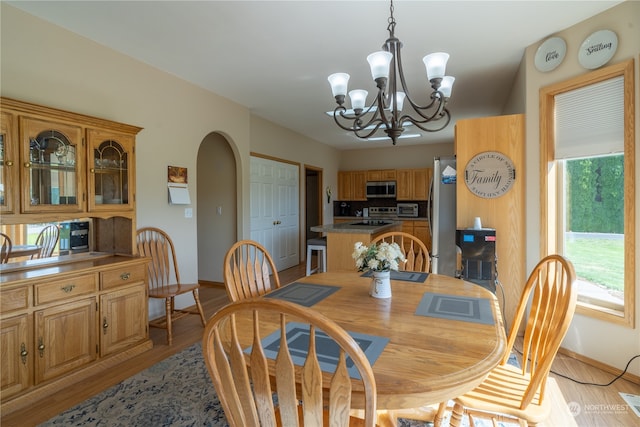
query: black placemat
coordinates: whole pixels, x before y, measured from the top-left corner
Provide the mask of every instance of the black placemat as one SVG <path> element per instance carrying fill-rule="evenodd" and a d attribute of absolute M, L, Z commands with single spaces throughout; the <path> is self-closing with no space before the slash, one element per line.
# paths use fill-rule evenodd
<path fill-rule="evenodd" d="M 483 298 L 469 297 L 426 292 L 422 298 L 415 313 L 417 315 L 439 318 L 472 322 L 493 325 L 494 321 L 490 300 Z"/>
<path fill-rule="evenodd" d="M 408 282 L 423 283 L 427 278 L 429 273 L 424 272 L 404 271 L 399 271 L 391 270 L 390 273 L 390 280 L 410 281 Z M 370 269 L 360 276 L 363 277 L 372 277 L 373 273 Z"/>
<path fill-rule="evenodd" d="M 293 363 L 303 367 L 309 346 L 309 325 L 295 322 L 287 323 L 286 332 L 287 340 Z M 339 359 L 339 346 L 321 330 L 316 329 L 316 349 L 321 370 L 328 372 L 334 372 Z M 364 352 L 371 365 L 375 363 L 389 341 L 389 338 L 348 331 Z M 280 329 L 262 339 L 265 356 L 271 359 L 276 359 L 281 340 Z M 350 378 L 361 379 L 357 369 L 352 360 L 348 357 L 346 361 Z M 251 352 L 251 346 L 245 350 L 246 354 Z"/>
<path fill-rule="evenodd" d="M 269 293 L 265 295 L 265 297 L 282 299 L 289 301 L 308 307 L 310 307 L 332 294 L 341 288 L 337 286 L 325 285 L 295 282 Z"/>

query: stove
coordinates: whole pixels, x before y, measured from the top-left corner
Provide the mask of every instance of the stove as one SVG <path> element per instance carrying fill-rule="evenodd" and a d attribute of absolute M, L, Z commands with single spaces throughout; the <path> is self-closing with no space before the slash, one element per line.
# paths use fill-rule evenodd
<path fill-rule="evenodd" d="M 369 210 L 369 216 L 372 217 L 384 218 L 389 217 L 393 217 L 393 218 L 397 217 L 397 207 L 393 206 L 395 207 L 370 207 Z"/>

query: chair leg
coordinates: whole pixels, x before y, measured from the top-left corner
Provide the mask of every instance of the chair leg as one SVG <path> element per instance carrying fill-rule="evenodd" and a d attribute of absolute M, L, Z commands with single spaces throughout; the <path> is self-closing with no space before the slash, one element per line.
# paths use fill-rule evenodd
<path fill-rule="evenodd" d="M 451 427 L 459 427 L 461 423 L 463 414 L 464 414 L 464 407 L 458 403 L 456 402 L 451 413 L 450 424 Z"/>
<path fill-rule="evenodd" d="M 168 345 L 172 345 L 172 320 L 173 302 L 173 298 L 166 298 L 165 301 L 166 321 L 167 337 Z"/>
<path fill-rule="evenodd" d="M 193 289 L 193 295 L 195 302 L 203 327 L 206 326 L 206 322 L 202 306 L 199 297 L 199 293 L 197 289 Z"/>
<path fill-rule="evenodd" d="M 327 270 L 327 252 L 326 248 L 320 252 L 322 252 L 322 270 L 319 271 L 323 272 L 326 272 Z"/>
<path fill-rule="evenodd" d="M 441 426 L 444 419 L 444 415 L 447 407 L 447 402 L 441 402 L 439 405 L 438 409 L 433 421 L 434 423 L 434 427 L 439 427 Z"/>
<path fill-rule="evenodd" d="M 311 257 L 312 251 L 310 247 L 307 248 L 306 267 L 306 276 L 307 276 L 311 275 L 312 271 L 311 270 Z"/>

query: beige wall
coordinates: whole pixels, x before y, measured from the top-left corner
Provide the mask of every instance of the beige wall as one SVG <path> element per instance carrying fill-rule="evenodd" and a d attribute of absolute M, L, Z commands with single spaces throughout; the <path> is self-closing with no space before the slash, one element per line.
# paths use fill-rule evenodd
<path fill-rule="evenodd" d="M 198 280 L 197 241 L 197 191 L 199 184 L 196 172 L 198 150 L 203 140 L 212 133 L 220 134 L 228 141 L 236 159 L 237 187 L 225 189 L 237 193 L 237 211 L 242 213 L 233 224 L 237 224 L 237 238 L 249 237 L 249 176 L 250 152 L 254 151 L 295 162 L 306 163 L 324 169 L 325 185 L 336 188 L 339 151 L 252 116 L 248 109 L 217 95 L 139 62 L 14 8 L 3 2 L 0 6 L 1 53 L 0 92 L 2 96 L 131 124 L 145 128 L 137 136 L 137 212 L 138 226 L 152 225 L 166 229 L 175 241 L 183 281 Z M 166 172 L 168 165 L 187 167 L 189 171 L 189 184 L 194 218 L 184 218 L 184 206 L 172 206 L 167 203 Z M 189 304 L 192 300 L 183 299 L 177 305 Z M 151 306 L 151 318 L 159 311 Z M 216 253 L 224 252 L 226 248 L 215 248 Z"/>
<path fill-rule="evenodd" d="M 640 82 L 638 78 L 640 46 L 640 2 L 628 1 L 554 35 L 562 37 L 567 42 L 567 52 L 564 60 L 559 67 L 549 73 L 540 73 L 534 66 L 534 55 L 542 40 L 528 47 L 525 52 L 526 72 L 526 137 L 527 141 L 526 156 L 527 162 L 526 175 L 527 271 L 531 270 L 540 257 L 540 219 L 539 210 L 540 202 L 539 149 L 539 89 L 588 72 L 578 62 L 577 52 L 584 39 L 596 30 L 610 29 L 616 32 L 619 40 L 617 52 L 608 64 L 613 64 L 635 57 L 636 97 L 635 101 L 636 109 L 635 132 L 636 146 L 640 141 L 640 100 L 638 94 L 638 89 Z M 640 269 L 636 268 L 636 294 L 635 307 L 636 329 L 631 329 L 580 315 L 575 316 L 563 347 L 622 370 L 630 358 L 639 353 L 640 345 L 640 288 Z M 640 199 L 640 180 L 637 176 L 640 172 L 640 150 L 636 150 L 636 205 Z M 631 364 L 629 371 L 636 375 L 640 375 L 640 365 L 637 361 Z M 640 224 L 640 210 L 636 209 L 636 224 Z M 636 248 L 640 248 L 640 233 L 636 234 Z M 640 265 L 640 251 L 636 250 L 636 265 Z"/>
<path fill-rule="evenodd" d="M 448 156 L 453 155 L 453 142 L 445 144 L 430 144 L 417 146 L 403 145 L 401 139 L 395 147 L 389 141 L 384 147 L 341 151 L 339 170 L 392 169 L 433 167 L 433 158 L 439 156 Z M 449 126 L 453 126 L 452 122 Z"/>

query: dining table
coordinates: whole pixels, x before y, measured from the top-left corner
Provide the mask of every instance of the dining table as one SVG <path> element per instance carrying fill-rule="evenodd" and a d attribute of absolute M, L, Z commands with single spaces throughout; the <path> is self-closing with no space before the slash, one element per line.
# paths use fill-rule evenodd
<path fill-rule="evenodd" d="M 505 330 L 498 300 L 492 292 L 473 283 L 443 275 L 414 272 L 391 272 L 392 297 L 382 299 L 369 296 L 372 279 L 368 274 L 356 271 L 340 271 L 315 274 L 298 279 L 294 282 L 266 294 L 261 298 L 280 298 L 308 306 L 333 320 L 354 336 L 361 346 L 371 344 L 375 354 L 370 358 L 377 386 L 377 407 L 390 413 L 395 410 L 412 409 L 445 401 L 469 391 L 478 385 L 501 360 L 506 348 Z M 352 402 L 353 409 L 361 409 L 364 399 L 354 387 Z M 251 345 L 251 327 L 238 331 L 241 342 Z M 277 321 L 271 331 L 277 330 Z"/>
<path fill-rule="evenodd" d="M 43 247 L 39 245 L 29 244 L 25 244 L 23 245 L 13 245 L 9 254 L 9 258 L 19 258 L 33 255 L 38 253 Z"/>

